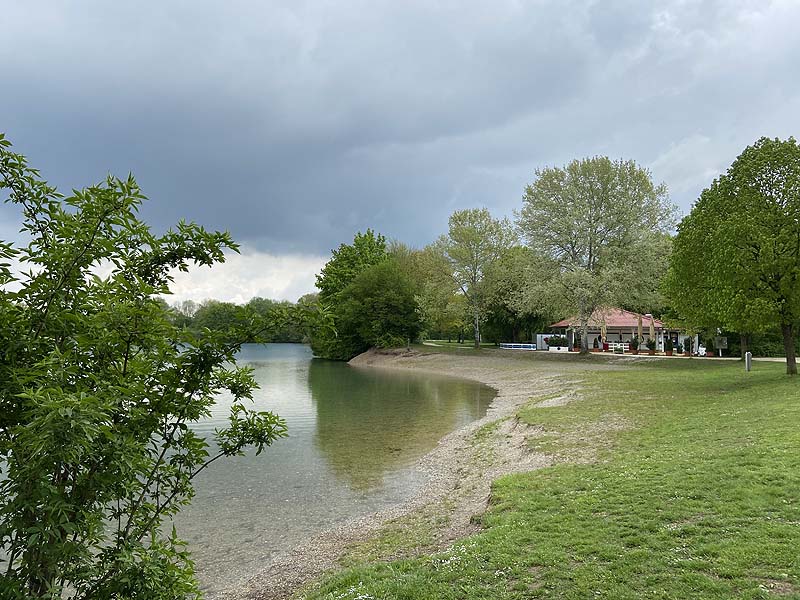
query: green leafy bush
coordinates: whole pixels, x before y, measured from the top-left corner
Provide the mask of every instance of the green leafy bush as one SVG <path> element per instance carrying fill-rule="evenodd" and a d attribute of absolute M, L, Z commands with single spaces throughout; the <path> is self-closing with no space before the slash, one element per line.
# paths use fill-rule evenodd
<path fill-rule="evenodd" d="M 546 343 L 551 347 L 568 347 L 568 341 L 566 337 L 558 335 L 554 335 L 547 338 Z"/>
<path fill-rule="evenodd" d="M 210 265 L 224 260 L 223 250 L 237 248 L 228 235 L 185 223 L 157 237 L 136 217 L 144 197 L 132 176 L 124 180 L 109 176 L 106 181 L 64 197 L 46 184 L 0 133 L 0 189 L 9 193 L 5 201 L 20 209 L 29 244 L 19 249 L 0 241 L 0 504 L 0 596 L 3 600 L 58 599 L 66 592 L 71 600 L 124 599 L 170 600 L 198 595 L 191 557 L 181 539 L 166 524 L 194 496 L 193 479 L 210 463 L 222 457 L 239 455 L 252 446 L 258 453 L 286 432 L 285 423 L 275 415 L 246 408 L 256 384 L 249 369 L 235 366 L 236 344 L 227 344 L 218 334 L 195 335 L 171 322 L 160 295 L 169 294 L 170 274 L 191 264 Z M 217 396 L 225 390 L 234 399 L 228 426 L 216 432 L 213 447 L 193 431 L 192 424 L 208 416 Z M 22 264 L 21 273 L 11 271 L 8 260 L 15 259 Z"/>

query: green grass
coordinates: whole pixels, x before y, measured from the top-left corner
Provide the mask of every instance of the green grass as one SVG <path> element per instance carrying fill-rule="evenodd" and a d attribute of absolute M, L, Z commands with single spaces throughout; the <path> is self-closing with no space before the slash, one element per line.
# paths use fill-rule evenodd
<path fill-rule="evenodd" d="M 496 349 L 498 346 L 492 343 L 486 343 L 482 342 L 477 350 L 474 346 L 474 340 L 468 339 L 461 343 L 456 341 L 438 340 L 427 340 L 427 343 L 423 343 L 411 344 L 416 350 L 428 353 L 448 353 L 461 354 L 479 351 L 486 349 Z"/>
<path fill-rule="evenodd" d="M 345 567 L 362 565 L 371 561 L 383 560 L 387 557 L 402 556 L 418 553 L 422 550 L 428 549 L 435 544 L 435 534 L 437 530 L 447 525 L 449 520 L 446 515 L 452 507 L 446 499 L 441 505 L 428 506 L 424 509 L 413 514 L 395 519 L 386 524 L 370 539 L 349 546 L 338 562 Z"/>
<path fill-rule="evenodd" d="M 491 506 L 482 519 L 484 530 L 439 554 L 391 562 L 358 564 L 325 580 L 307 597 L 316 599 L 585 598 L 800 598 L 800 383 L 783 375 L 783 364 L 759 363 L 753 373 L 745 374 L 740 364 L 696 361 L 663 361 L 586 374 L 581 398 L 563 407 L 522 409 L 519 419 L 544 428 L 547 451 L 567 457 L 582 445 L 592 445 L 596 459 L 590 464 L 563 464 L 526 474 L 505 477 L 494 484 Z M 617 426 L 595 434 L 610 422 Z"/>

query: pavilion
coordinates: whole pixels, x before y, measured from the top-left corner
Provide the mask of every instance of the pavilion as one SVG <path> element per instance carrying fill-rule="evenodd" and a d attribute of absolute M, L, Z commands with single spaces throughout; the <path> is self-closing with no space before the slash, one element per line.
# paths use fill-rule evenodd
<path fill-rule="evenodd" d="M 645 338 L 653 337 L 657 343 L 656 350 L 663 351 L 665 339 L 671 338 L 676 345 L 680 333 L 678 329 L 668 328 L 661 320 L 654 318 L 652 314 L 642 314 L 618 308 L 606 307 L 596 309 L 588 321 L 588 335 L 591 349 L 596 341 L 601 349 L 603 341 L 611 345 L 622 344 L 627 345 L 633 337 L 639 336 L 643 347 Z M 580 320 L 576 315 L 553 324 L 549 327 L 555 332 L 566 336 L 571 348 L 580 334 Z"/>

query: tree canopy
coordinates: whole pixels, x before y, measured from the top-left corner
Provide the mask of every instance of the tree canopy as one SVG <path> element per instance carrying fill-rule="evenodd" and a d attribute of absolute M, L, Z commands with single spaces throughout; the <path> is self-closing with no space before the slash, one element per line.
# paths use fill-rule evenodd
<path fill-rule="evenodd" d="M 369 267 L 386 259 L 388 256 L 385 237 L 368 229 L 365 233 L 358 232 L 355 236 L 352 244 L 341 244 L 338 249 L 333 249 L 331 258 L 325 265 L 317 277 L 316 282 L 321 302 L 335 301 L 337 296 L 356 276 Z"/>
<path fill-rule="evenodd" d="M 386 314 L 385 308 L 395 302 L 395 308 L 405 315 L 405 301 L 410 302 L 412 312 L 416 309 L 412 284 L 406 276 L 398 261 L 390 258 L 384 237 L 368 229 L 365 234 L 357 233 L 352 244 L 341 244 L 338 249 L 332 251 L 332 256 L 317 278 L 317 286 L 320 291 L 316 304 L 307 311 L 307 322 L 310 332 L 312 350 L 318 357 L 339 360 L 348 360 L 381 340 L 400 339 L 407 341 L 406 333 L 395 331 L 394 325 L 385 320 Z M 359 315 L 354 306 L 360 303 L 363 312 Z M 372 327 L 377 336 L 365 331 L 368 326 Z M 411 336 L 415 337 L 419 328 L 416 324 Z M 390 263 L 383 269 L 376 268 L 384 263 Z M 382 290 L 375 287 L 378 283 L 386 287 Z"/>
<path fill-rule="evenodd" d="M 528 292 L 530 301 L 577 315 L 582 327 L 582 351 L 588 351 L 588 320 L 597 307 L 605 305 L 647 305 L 657 298 L 661 278 L 667 267 L 669 240 L 666 235 L 674 225 L 675 209 L 668 201 L 666 186 L 654 184 L 649 172 L 632 161 L 613 161 L 605 156 L 571 161 L 564 168 L 552 167 L 537 170 L 534 182 L 526 187 L 522 209 L 517 216 L 517 222 L 530 248 L 541 258 L 539 275 L 531 278 Z"/>
<path fill-rule="evenodd" d="M 196 334 L 200 334 L 206 329 L 216 333 L 228 342 L 245 343 L 300 343 L 306 340 L 304 328 L 304 309 L 299 301 L 297 305 L 287 301 L 278 301 L 254 296 L 244 305 L 214 300 L 206 300 L 197 305 L 190 301 L 186 301 L 170 308 L 170 314 L 174 323 L 188 328 Z"/>
<path fill-rule="evenodd" d="M 360 274 L 344 289 L 340 296 L 341 306 L 337 312 L 339 316 L 338 325 L 341 330 L 350 334 L 357 340 L 357 354 L 373 347 L 388 347 L 405 345 L 416 338 L 421 326 L 418 310 L 411 283 L 398 265 L 394 260 L 387 260 L 371 267 Z"/>
<path fill-rule="evenodd" d="M 480 325 L 485 316 L 487 292 L 483 285 L 485 273 L 517 239 L 508 221 L 494 219 L 486 208 L 455 211 L 449 219 L 448 235 L 441 237 L 436 245 L 446 259 L 450 268 L 450 275 L 466 299 L 473 319 L 474 342 L 476 348 L 480 343 Z"/>
<path fill-rule="evenodd" d="M 675 254 L 665 286 L 674 299 L 675 308 L 687 322 L 701 326 L 710 324 L 730 330 L 753 333 L 778 327 L 783 335 L 788 374 L 796 374 L 795 335 L 800 316 L 800 171 L 800 148 L 794 138 L 785 140 L 762 138 L 742 152 L 727 171 L 704 190 L 691 212 L 680 224 L 675 242 Z"/>

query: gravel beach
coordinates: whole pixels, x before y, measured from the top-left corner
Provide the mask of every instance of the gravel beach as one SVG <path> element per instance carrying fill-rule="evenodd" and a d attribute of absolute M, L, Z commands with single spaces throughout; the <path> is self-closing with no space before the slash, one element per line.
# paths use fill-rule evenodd
<path fill-rule="evenodd" d="M 242 585 L 221 595 L 226 600 L 274 600 L 292 597 L 306 585 L 326 572 L 340 567 L 339 560 L 350 547 L 377 534 L 387 523 L 426 512 L 438 515 L 443 525 L 436 529 L 434 543 L 420 549 L 427 552 L 444 547 L 476 530 L 472 517 L 485 511 L 492 481 L 505 474 L 535 470 L 552 464 L 553 458 L 530 450 L 528 439 L 537 435 L 536 428 L 518 422 L 514 417 L 519 407 L 540 397 L 543 404 L 552 406 L 576 400 L 580 397 L 581 375 L 589 370 L 619 368 L 619 361 L 605 360 L 599 357 L 580 359 L 572 355 L 550 355 L 498 350 L 482 350 L 478 356 L 467 350 L 462 354 L 399 350 L 395 351 L 371 351 L 354 358 L 349 364 L 355 368 L 406 369 L 479 381 L 497 390 L 497 395 L 483 418 L 445 436 L 434 449 L 420 460 L 417 467 L 427 475 L 427 484 L 410 500 L 386 510 L 357 519 L 323 533 L 274 560 Z M 489 436 L 481 436 L 478 443 L 475 433 L 486 425 L 497 421 Z"/>

